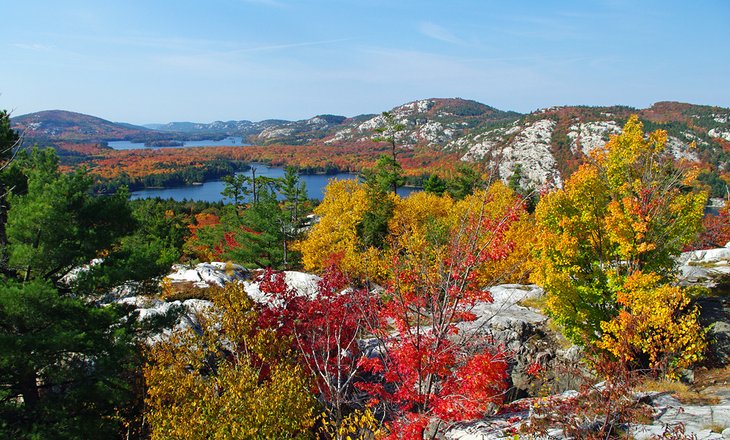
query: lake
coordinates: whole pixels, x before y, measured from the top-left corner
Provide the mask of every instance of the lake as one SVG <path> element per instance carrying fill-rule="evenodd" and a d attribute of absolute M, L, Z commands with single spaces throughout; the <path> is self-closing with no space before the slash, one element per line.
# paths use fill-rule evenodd
<path fill-rule="evenodd" d="M 131 199 L 155 198 L 159 197 L 165 199 L 171 198 L 178 201 L 191 200 L 217 202 L 223 199 L 221 193 L 226 185 L 221 180 L 205 182 L 201 184 L 181 187 L 146 189 L 131 192 Z M 322 200 L 325 187 L 331 179 L 351 179 L 356 178 L 357 174 L 345 173 L 340 173 L 331 175 L 300 175 L 300 179 L 307 185 L 308 198 Z M 256 177 L 262 176 L 274 178 L 283 177 L 285 173 L 283 168 L 269 166 L 261 164 L 252 164 L 256 169 Z M 421 189 L 408 187 L 398 189 L 398 194 L 402 197 Z M 237 174 L 251 175 L 250 171 Z"/>
<path fill-rule="evenodd" d="M 143 149 L 175 148 L 203 147 L 206 146 L 237 146 L 250 145 L 243 142 L 243 137 L 236 137 L 232 136 L 218 141 L 212 140 L 188 141 L 181 141 L 184 145 L 175 147 L 146 147 L 143 142 L 119 141 L 111 141 L 107 142 L 108 146 L 113 149 L 118 150 Z"/>

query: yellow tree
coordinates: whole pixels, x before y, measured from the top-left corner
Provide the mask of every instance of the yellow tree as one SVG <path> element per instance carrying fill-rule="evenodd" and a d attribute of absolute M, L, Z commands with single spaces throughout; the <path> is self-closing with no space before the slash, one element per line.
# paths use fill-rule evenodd
<path fill-rule="evenodd" d="M 592 152 L 590 163 L 582 165 L 566 182 L 564 188 L 545 195 L 536 208 L 536 220 L 539 227 L 533 280 L 544 287 L 548 295 L 548 311 L 563 327 L 567 336 L 580 343 L 597 341 L 603 337 L 606 323 L 616 319 L 620 312 L 642 314 L 635 304 L 656 302 L 660 288 L 673 280 L 673 259 L 700 229 L 706 195 L 693 190 L 696 174 L 693 170 L 676 166 L 672 157 L 665 149 L 667 133 L 660 130 L 645 136 L 642 125 L 636 116 L 631 116 L 621 135 L 615 136 L 602 148 Z M 626 283 L 627 278 L 644 273 L 654 281 L 635 291 L 636 283 Z M 624 326 L 616 322 L 610 326 L 614 335 Z M 684 310 L 676 305 L 673 317 Z M 635 347 L 645 354 L 653 349 Z M 617 300 L 618 291 L 622 296 L 626 300 Z M 682 334 L 675 337 L 680 340 L 688 335 Z"/>
<path fill-rule="evenodd" d="M 259 324 L 259 312 L 240 284 L 230 284 L 222 289 L 215 289 L 211 295 L 216 308 L 200 316 L 202 335 L 190 328 L 174 332 L 169 338 L 154 344 L 149 351 L 149 362 L 145 369 L 145 377 L 147 385 L 146 412 L 152 439 L 203 439 L 276 438 L 308 438 L 315 421 L 315 401 L 301 368 L 288 360 L 287 343 L 277 337 L 275 331 Z"/>
<path fill-rule="evenodd" d="M 426 254 L 441 255 L 441 250 L 447 242 L 448 234 L 453 222 L 451 216 L 454 203 L 449 195 L 441 196 L 424 192 L 414 193 L 404 199 L 399 199 L 394 209 L 393 216 L 389 223 L 387 241 L 391 250 L 390 254 L 407 248 L 414 258 L 426 258 Z M 391 255 L 385 255 L 383 259 L 392 260 Z"/>
<path fill-rule="evenodd" d="M 479 303 L 491 301 L 491 294 L 485 288 L 508 279 L 500 275 L 506 269 L 525 265 L 530 241 L 523 236 L 529 217 L 522 202 L 514 192 L 500 183 L 457 202 L 448 195 L 417 193 L 404 199 L 392 197 L 393 209 L 381 247 L 365 247 L 356 234 L 368 205 L 364 187 L 354 182 L 345 185 L 335 182 L 330 184 L 322 207 L 317 212 L 322 216 L 301 246 L 304 259 L 314 269 L 325 267 L 332 263 L 331 254 L 341 253 L 336 262 L 345 271 L 363 263 L 369 268 L 353 270 L 385 286 L 383 294 L 366 297 L 364 322 L 367 332 L 378 337 L 383 358 L 362 361 L 360 367 L 385 380 L 359 382 L 357 386 L 385 405 L 391 438 L 409 438 L 408 433 L 418 433 L 432 417 L 452 421 L 481 417 L 502 395 L 507 364 L 499 348 L 492 347 L 480 332 L 461 329 L 464 323 L 476 320 L 474 309 Z M 372 269 L 374 261 L 379 263 L 377 273 Z"/>
<path fill-rule="evenodd" d="M 517 283 L 524 282 L 528 275 L 530 253 L 535 240 L 533 217 L 523 213 L 519 218 L 511 222 L 505 232 L 505 239 L 511 244 L 510 251 L 502 258 L 494 260 L 478 269 L 481 282 L 484 286 L 494 285 L 502 283 Z M 453 211 L 451 215 L 454 221 L 470 213 L 480 213 L 493 220 L 506 219 L 509 212 L 517 208 L 524 210 L 526 206 L 524 200 L 515 192 L 500 181 L 496 181 L 486 190 L 477 191 L 455 204 Z"/>
<path fill-rule="evenodd" d="M 303 241 L 299 242 L 296 247 L 302 254 L 302 260 L 305 270 L 319 272 L 335 263 L 343 273 L 355 278 L 378 278 L 384 269 L 377 249 L 364 249 L 358 236 L 357 227 L 362 221 L 368 206 L 366 187 L 354 180 L 333 180 L 327 185 L 322 203 L 313 212 L 319 218 Z M 390 194 L 384 196 L 396 199 L 398 197 Z"/>
<path fill-rule="evenodd" d="M 638 367 L 647 366 L 653 370 L 666 373 L 670 378 L 674 378 L 679 370 L 690 367 L 694 362 L 698 361 L 707 345 L 702 337 L 705 333 L 697 319 L 699 312 L 697 308 L 690 306 L 690 299 L 681 288 L 663 283 L 658 275 L 637 272 L 627 277 L 617 292 L 617 302 L 622 308 L 617 316 L 610 321 L 601 323 L 603 335 L 596 345 L 610 352 L 626 365 Z"/>
<path fill-rule="evenodd" d="M 448 194 L 440 195 L 424 192 L 413 193 L 407 199 L 390 194 L 383 194 L 393 202 L 393 214 L 387 225 L 387 234 L 379 248 L 364 245 L 358 235 L 358 226 L 363 220 L 369 205 L 366 186 L 354 181 L 333 181 L 328 185 L 323 203 L 314 211 L 320 218 L 297 248 L 302 252 L 305 270 L 321 271 L 334 263 L 342 271 L 352 277 L 384 283 L 392 276 L 392 262 L 394 255 L 405 251 L 413 257 L 426 258 L 436 261 L 443 258 L 443 251 L 456 228 L 469 213 L 482 214 L 492 219 L 503 218 L 508 211 L 521 203 L 519 197 L 511 190 L 498 181 L 487 190 L 480 190 L 460 201 L 454 201 Z M 534 236 L 531 232 L 532 218 L 525 214 L 518 221 L 512 222 L 506 232 L 510 242 L 514 243 L 514 248 L 508 256 L 479 269 L 485 286 L 499 282 L 516 282 L 525 280 L 528 256 Z"/>

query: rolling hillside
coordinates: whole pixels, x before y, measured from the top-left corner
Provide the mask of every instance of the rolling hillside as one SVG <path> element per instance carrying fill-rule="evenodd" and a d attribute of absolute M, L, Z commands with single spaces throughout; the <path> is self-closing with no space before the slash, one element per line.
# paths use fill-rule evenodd
<path fill-rule="evenodd" d="M 94 141 L 121 140 L 146 137 L 155 132 L 145 128 L 123 123 L 116 123 L 96 117 L 79 113 L 60 110 L 48 110 L 20 116 L 12 118 L 12 127 L 23 134 L 24 138 L 33 140 L 68 141 Z"/>

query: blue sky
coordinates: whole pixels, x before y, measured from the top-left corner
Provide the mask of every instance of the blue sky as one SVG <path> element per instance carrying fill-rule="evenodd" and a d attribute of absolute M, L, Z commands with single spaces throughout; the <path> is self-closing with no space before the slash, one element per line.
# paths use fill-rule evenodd
<path fill-rule="evenodd" d="M 299 1 L 289 0 L 207 0 L 43 1 L 9 1 L 0 7 L 0 106 L 18 115 L 46 109 L 65 109 L 130 123 L 280 118 L 301 119 L 324 113 L 351 115 L 380 112 L 409 101 L 431 97 L 459 97 L 473 99 L 501 109 L 525 112 L 553 105 L 628 105 L 643 108 L 656 101 L 669 100 L 730 107 L 730 62 L 727 29 L 730 13 L 730 1 L 604 1 L 380 0 Z"/>

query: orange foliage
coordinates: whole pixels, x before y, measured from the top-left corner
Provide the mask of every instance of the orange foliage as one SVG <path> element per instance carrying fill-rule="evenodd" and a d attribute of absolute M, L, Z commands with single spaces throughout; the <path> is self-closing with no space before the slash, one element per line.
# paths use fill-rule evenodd
<path fill-rule="evenodd" d="M 209 227 L 213 227 L 220 224 L 220 219 L 217 215 L 209 213 L 200 213 L 195 215 L 195 219 L 194 223 L 188 225 L 191 234 L 184 244 L 184 248 L 193 255 L 203 261 L 213 261 L 214 254 L 209 245 L 201 242 L 198 231 Z"/>
<path fill-rule="evenodd" d="M 57 143 L 57 147 L 61 150 L 78 153 L 86 155 L 94 155 L 101 154 L 105 151 L 110 151 L 109 147 L 105 147 L 98 143 L 84 143 L 62 142 Z"/>
<path fill-rule="evenodd" d="M 269 163 L 273 166 L 295 166 L 303 169 L 320 170 L 335 168 L 341 171 L 357 172 L 365 168 L 372 167 L 379 155 L 388 149 L 370 142 L 346 146 L 324 145 L 290 146 L 285 145 L 267 146 L 211 147 L 119 150 L 97 149 L 75 145 L 68 146 L 69 151 L 76 151 L 88 155 L 88 159 L 81 163 L 94 173 L 106 178 L 113 178 L 125 173 L 132 178 L 155 174 L 164 174 L 186 166 L 201 167 L 207 162 L 219 159 Z M 428 174 L 435 169 L 442 171 L 453 168 L 453 163 L 458 163 L 456 155 L 444 153 L 424 148 L 402 150 L 399 155 L 399 161 L 408 175 Z"/>

